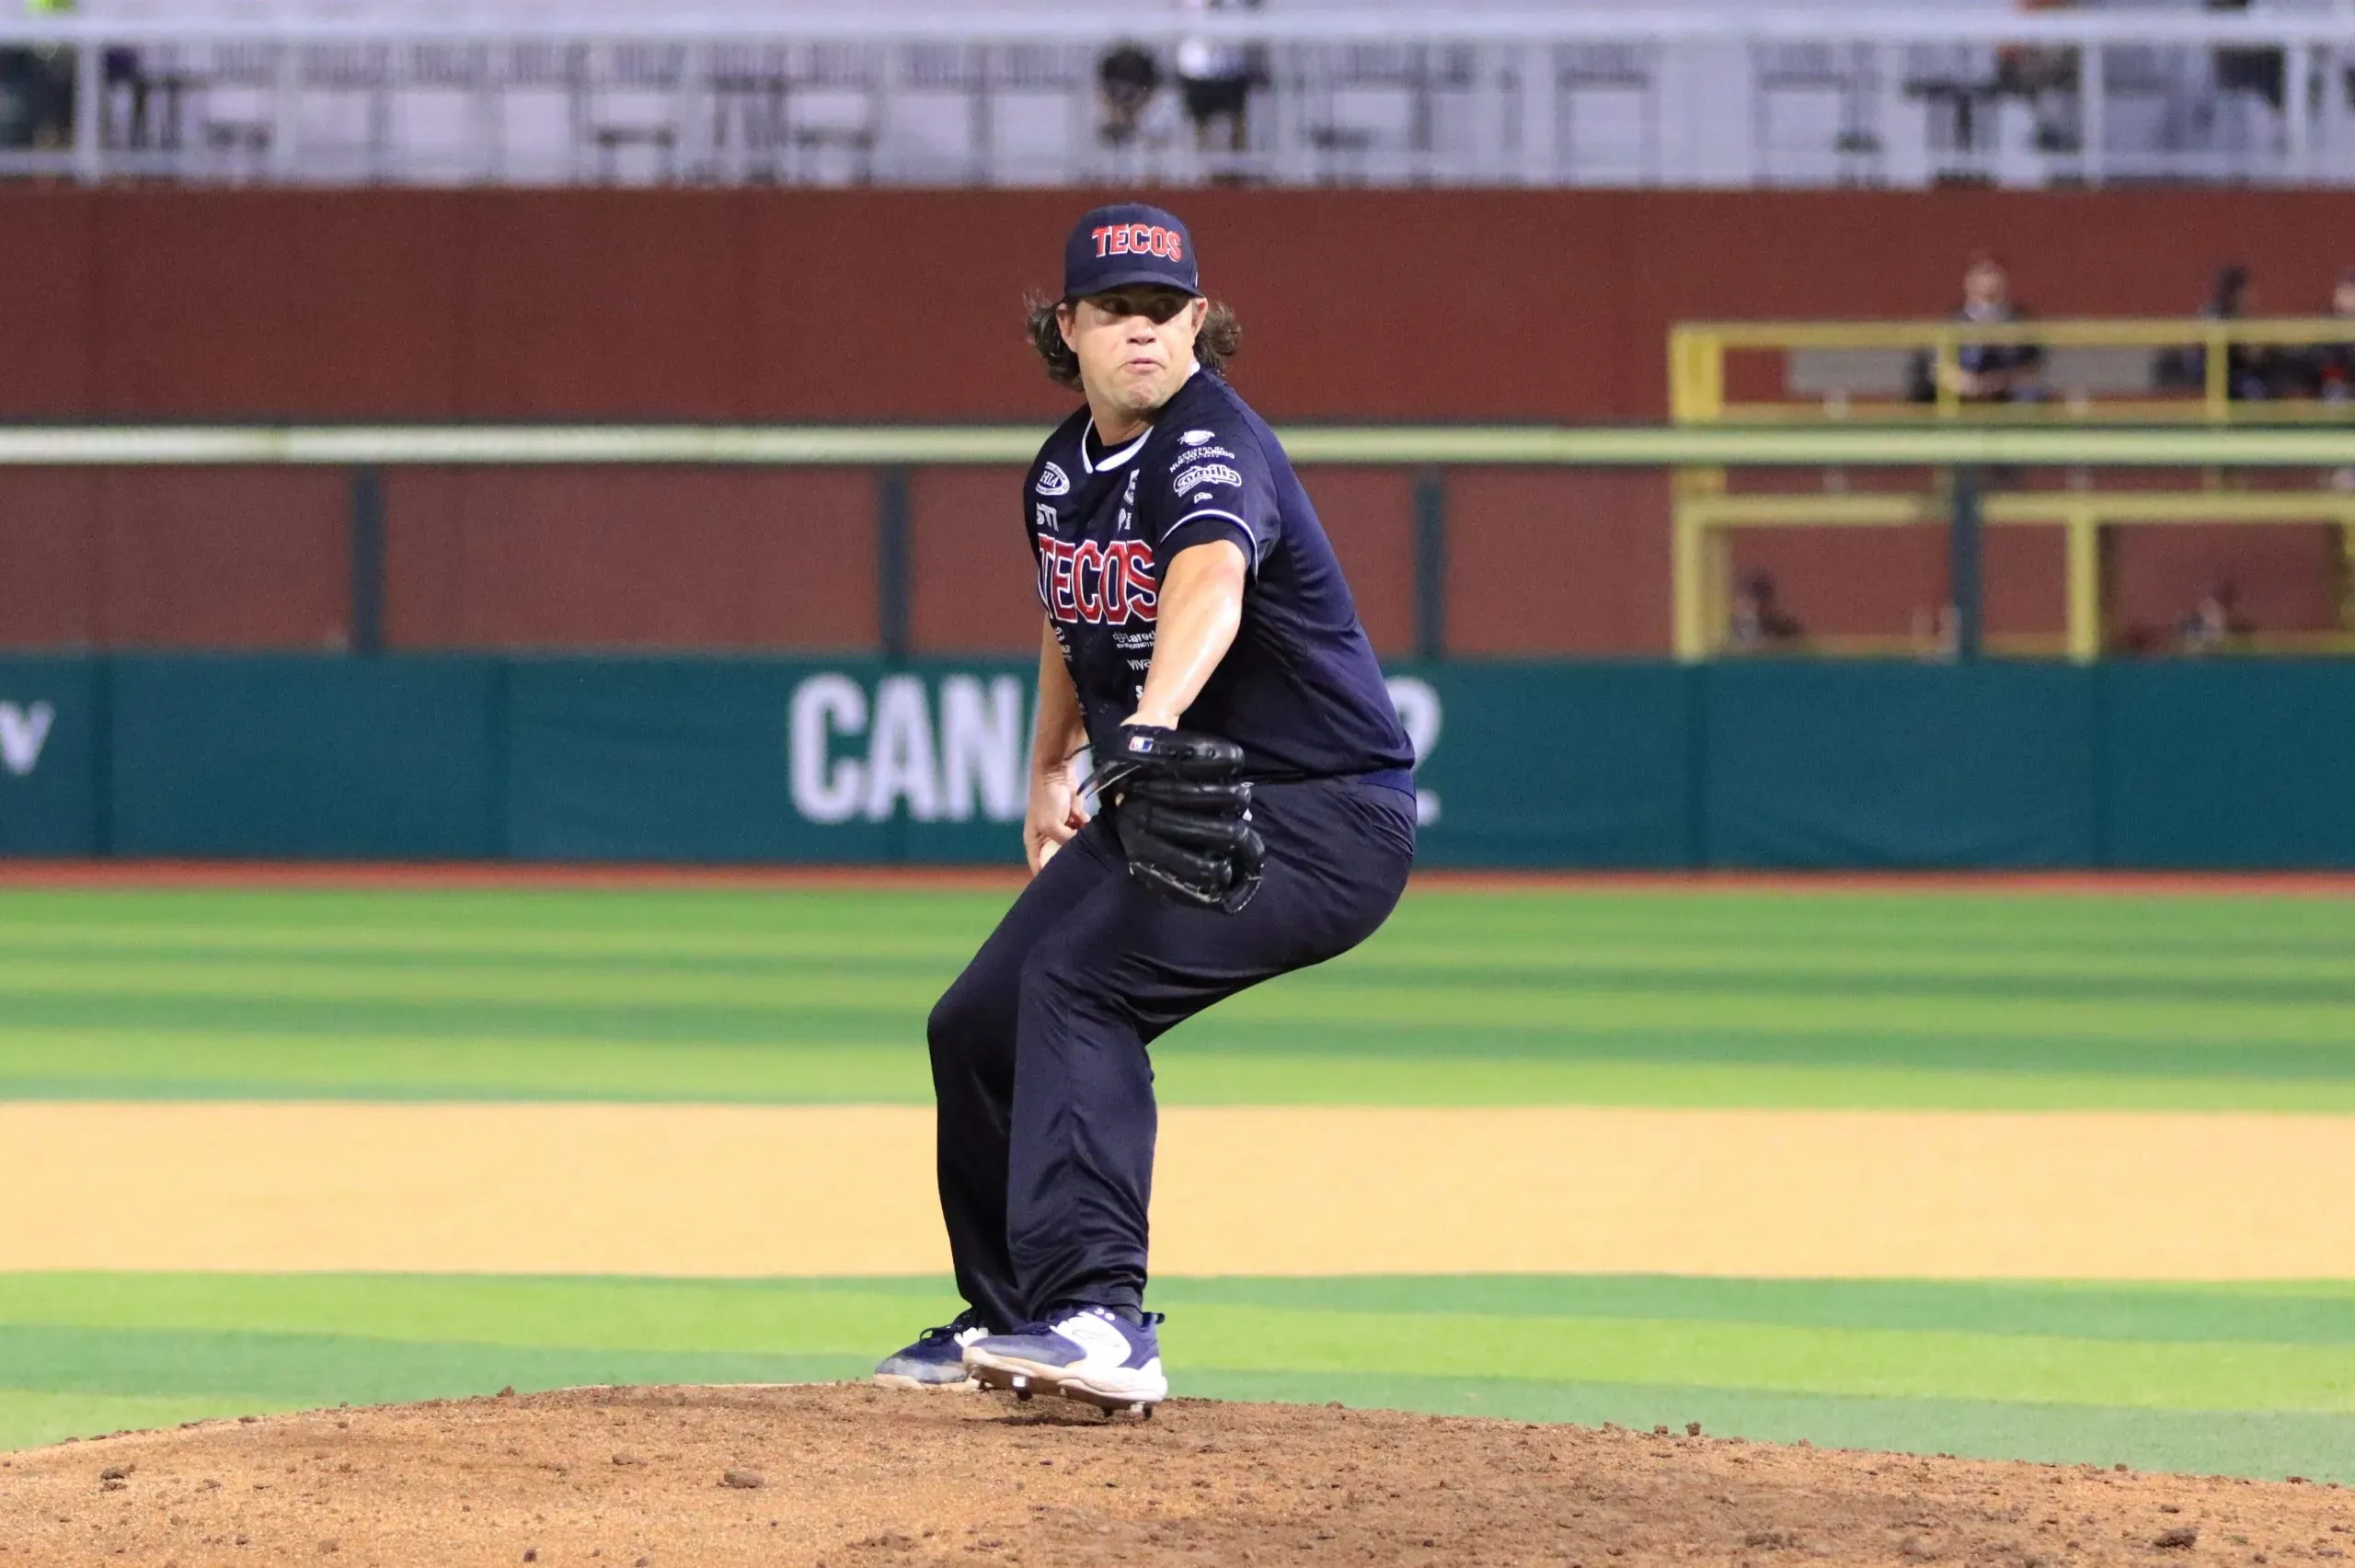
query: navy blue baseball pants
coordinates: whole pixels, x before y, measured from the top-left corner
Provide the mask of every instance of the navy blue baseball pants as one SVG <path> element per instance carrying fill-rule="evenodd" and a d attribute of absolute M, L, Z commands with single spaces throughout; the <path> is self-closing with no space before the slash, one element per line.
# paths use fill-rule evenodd
<path fill-rule="evenodd" d="M 994 1329 L 1009 1330 L 1066 1302 L 1141 1308 L 1147 1275 L 1147 1219 L 1157 1120 L 1148 1046 L 1168 1029 L 1247 986 L 1343 954 L 1381 926 L 1403 891 L 1414 853 L 1414 799 L 1384 784 L 1346 778 L 1258 785 L 1252 816 L 1269 848 L 1262 888 L 1239 915 L 1181 907 L 1130 879 L 1108 817 L 1085 827 L 1029 884 L 930 1015 L 928 1037 L 937 1102 L 938 1183 L 960 1293 Z"/>

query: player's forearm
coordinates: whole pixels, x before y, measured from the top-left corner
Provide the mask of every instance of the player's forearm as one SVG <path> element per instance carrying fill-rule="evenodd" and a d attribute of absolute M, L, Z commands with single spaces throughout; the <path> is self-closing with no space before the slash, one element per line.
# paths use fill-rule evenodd
<path fill-rule="evenodd" d="M 1076 689 L 1050 624 L 1042 632 L 1036 725 L 1034 728 L 1032 766 L 1034 776 L 1043 775 L 1066 765 L 1086 740 L 1084 716 Z"/>
<path fill-rule="evenodd" d="M 1155 650 L 1132 723 L 1176 727 L 1228 650 L 1239 630 L 1247 566 L 1240 547 L 1224 539 L 1182 550 L 1165 568 L 1159 592 Z"/>

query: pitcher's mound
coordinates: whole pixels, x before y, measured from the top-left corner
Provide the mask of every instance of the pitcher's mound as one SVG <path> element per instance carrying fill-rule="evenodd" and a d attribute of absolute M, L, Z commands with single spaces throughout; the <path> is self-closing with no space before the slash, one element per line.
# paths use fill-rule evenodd
<path fill-rule="evenodd" d="M 1309 1407 L 1173 1401 L 1152 1422 L 1112 1421 L 1055 1401 L 810 1386 L 578 1391 L 208 1424 L 9 1455 L 0 1474 L 0 1564 L 523 1563 L 709 1568 L 724 1564 L 1027 1564 L 1580 1562 L 1597 1568 L 1692 1562 L 2028 1564 L 2299 1561 L 2355 1547 L 2355 1494 L 2320 1487 L 1794 1448 L 1712 1438 Z"/>

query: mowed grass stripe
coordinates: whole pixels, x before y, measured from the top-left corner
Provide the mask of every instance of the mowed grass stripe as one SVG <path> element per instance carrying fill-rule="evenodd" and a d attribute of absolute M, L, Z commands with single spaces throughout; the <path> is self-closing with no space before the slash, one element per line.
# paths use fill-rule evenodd
<path fill-rule="evenodd" d="M 1352 1373 L 1245 1373 L 1208 1371 L 1179 1375 L 1184 1392 L 1217 1398 L 1345 1404 L 1535 1422 L 1615 1423 L 1641 1432 L 1698 1421 L 1710 1435 L 1786 1443 L 1806 1440 L 1821 1447 L 2107 1466 L 2120 1462 L 2140 1469 L 2355 1483 L 2355 1416 L 2278 1412 L 2162 1410 L 1921 1399 L 1890 1399 L 1601 1381 L 1551 1382 L 1501 1376 L 1466 1379 Z"/>
<path fill-rule="evenodd" d="M 2046 1327 L 2073 1320 L 2120 1333 L 2140 1325 L 2165 1336 L 2200 1325 L 2184 1312 L 2247 1313 L 2245 1326 L 2304 1333 L 2345 1333 L 2355 1288 L 2331 1285 L 2200 1289 L 1782 1281 L 1453 1278 L 1169 1281 L 1155 1295 L 1173 1313 L 1165 1339 L 1180 1394 L 1302 1400 L 1552 1421 L 1702 1424 L 1714 1434 L 1837 1445 L 2355 1480 L 2355 1414 L 2263 1401 L 2284 1362 L 2299 1358 L 2327 1379 L 2350 1346 L 1903 1332 L 1853 1325 L 1894 1318 L 1973 1317 Z M 0 1448 L 212 1416 L 601 1382 L 794 1380 L 851 1377 L 949 1304 L 944 1280 L 709 1282 L 353 1276 L 0 1276 Z M 1391 1311 L 1388 1305 L 1430 1295 L 1612 1308 L 1646 1304 L 1677 1315 L 1652 1322 L 1597 1316 Z M 2134 1381 L 2190 1377 L 2226 1400 L 2199 1408 L 2148 1398 Z M 1838 1319 L 1843 1327 L 1807 1332 L 1729 1317 L 1775 1312 Z M 1253 1293 L 1315 1297 L 1326 1309 L 1213 1304 Z M 2128 1384 L 2120 1400 L 2083 1400 L 2115 1378 Z M 1821 1387 L 1761 1381 L 1797 1369 Z M 2007 1375 L 2035 1392 L 1993 1395 Z M 1445 1364 L 1455 1356 L 1492 1363 L 1473 1371 Z"/>
<path fill-rule="evenodd" d="M 464 1393 L 491 1393 L 509 1384 L 546 1388 L 599 1384 L 723 1383 L 832 1380 L 868 1372 L 873 1359 L 860 1348 L 833 1355 L 713 1351 L 669 1352 L 442 1341 L 381 1340 L 349 1334 L 298 1334 L 248 1331 L 97 1330 L 47 1325 L 0 1325 L 0 1388 L 168 1398 L 209 1394 L 263 1400 L 280 1407 L 332 1402 L 393 1402 Z"/>
<path fill-rule="evenodd" d="M 1382 941 L 1317 972 L 1389 977 L 1438 974 L 1481 983 L 1580 981 L 1646 988 L 1679 978 L 1713 977 L 1730 984 L 1833 979 L 1934 989 L 1991 979 L 2060 982 L 2156 982 L 2191 991 L 2207 985 L 2235 993 L 2253 986 L 2292 983 L 2340 999 L 2355 998 L 2355 955 L 2334 941 L 2302 951 L 2275 942 L 2221 944 L 2203 935 L 2169 942 L 2120 933 L 2099 944 L 2013 935 L 1958 942 L 1951 933 L 1878 933 L 1854 946 L 1828 944 L 1820 930 L 1794 938 L 1777 931 L 1747 933 L 1737 943 L 1669 932 L 1654 942 L 1629 942 L 1624 929 L 1589 935 L 1570 921 L 1539 935 L 1472 942 L 1425 938 L 1403 916 Z M 86 924 L 0 921 L 0 950 L 70 962 L 188 959 L 331 963 L 396 967 L 429 961 L 468 967 L 495 962 L 562 969 L 583 964 L 674 965 L 750 972 L 815 960 L 893 970 L 911 967 L 955 971 L 987 930 L 987 921 L 930 935 L 879 929 L 870 923 L 814 925 L 797 918 L 765 930 L 565 930 L 477 924 L 432 928 L 293 925 Z"/>
<path fill-rule="evenodd" d="M 584 931 L 477 923 L 430 928 L 331 925 L 51 924 L 26 921 L 0 921 L 0 947 L 11 952 L 132 960 L 163 956 L 367 962 L 527 960 L 550 964 L 621 960 L 725 964 L 747 967 L 806 960 L 889 964 L 913 961 L 953 968 L 964 961 L 989 927 L 985 918 L 966 928 L 930 935 L 879 929 L 863 919 L 849 927 L 807 923 L 799 917 L 769 929 L 689 931 L 650 926 Z"/>
<path fill-rule="evenodd" d="M 1626 890 L 1414 891 L 1384 933 L 1354 956 L 1238 997 L 1164 1039 L 1155 1053 L 1173 1104 L 1599 1104 L 2347 1110 L 2355 1092 L 2355 899 Z M 927 1095 L 921 1039 L 925 1012 L 1005 902 L 1004 891 L 617 890 L 0 892 L 0 1096 L 580 1098 L 919 1102 Z"/>
<path fill-rule="evenodd" d="M 800 994 L 819 979 L 860 981 L 856 1005 L 889 1008 L 911 994 L 934 997 L 952 979 L 972 947 L 846 938 L 824 944 L 759 942 L 708 952 L 683 943 L 634 944 L 609 936 L 574 951 L 557 940 L 375 946 L 345 941 L 253 947 L 235 941 L 122 944 L 37 938 L 1 943 L 0 994 L 75 996 L 92 992 L 272 998 L 348 994 L 354 1001 L 458 1000 L 538 1001 L 552 992 L 573 992 L 635 1004 L 765 1005 Z M 1614 997 L 1710 998 L 1750 1008 L 1788 998 L 1866 1006 L 1881 998 L 1940 1006 L 1981 1001 L 2280 1009 L 2293 1004 L 2355 1010 L 2355 962 L 2313 958 L 2198 959 L 2149 954 L 2135 961 L 1978 954 L 1912 954 L 1895 950 L 1781 955 L 1717 948 L 1591 950 L 1565 944 L 1543 955 L 1441 958 L 1394 940 L 1304 973 L 1289 983 L 1310 995 L 1468 991 L 1512 1000 L 1523 1022 Z"/>
<path fill-rule="evenodd" d="M 40 1272 L 0 1274 L 0 1321 L 139 1329 L 236 1330 L 686 1351 L 711 1349 L 783 1353 L 869 1343 L 880 1323 L 932 1322 L 959 1309 L 952 1284 L 943 1276 L 734 1280 L 476 1276 L 166 1274 Z M 2355 1280 L 2121 1286 L 2062 1282 L 1757 1279 L 1677 1276 L 1451 1275 L 1303 1277 L 1178 1276 L 1155 1282 L 1155 1302 L 1182 1312 L 1202 1306 L 1262 1307 L 1301 1312 L 1630 1319 L 2140 1341 L 2355 1345 Z"/>
<path fill-rule="evenodd" d="M 0 1388 L 0 1450 L 16 1450 L 118 1432 L 152 1430 L 239 1415 L 279 1413 L 338 1402 L 310 1400 L 273 1402 L 260 1397 L 228 1392 L 172 1396 L 99 1394 Z"/>
<path fill-rule="evenodd" d="M 2034 893 L 1947 887 L 1920 892 L 1678 889 L 1644 887 L 1462 890 L 1418 886 L 1386 928 L 1392 938 L 1453 954 L 1544 948 L 1564 938 L 1599 946 L 1699 944 L 1798 955 L 1840 946 L 2025 954 L 2113 950 L 2129 958 L 2165 946 L 2196 957 L 2228 955 L 2344 957 L 2355 931 L 2355 898 Z M 0 890 L 0 932 L 136 933 L 145 931 L 282 944 L 308 933 L 380 943 L 443 943 L 470 936 L 524 943 L 614 938 L 687 944 L 792 940 L 821 943 L 857 928 L 894 944 L 939 944 L 945 952 L 979 938 L 1008 901 L 1009 892 L 881 888 L 664 889 L 658 887 L 526 891 L 487 888 L 440 890 Z"/>
<path fill-rule="evenodd" d="M 2038 1402 L 2188 1410 L 2234 1408 L 2355 1413 L 2355 1347 L 2069 1339 L 2014 1333 L 2001 1335 L 1648 1320 L 1499 1318 L 1477 1314 L 1346 1314 L 1202 1305 L 1170 1322 L 1163 1344 L 1173 1363 L 1231 1370 L 1347 1373 L 1373 1370 L 1466 1379 L 1499 1374 L 1557 1382 L 1592 1379 L 1810 1393 Z"/>
<path fill-rule="evenodd" d="M 1559 984 L 1385 985 L 1351 970 L 1290 977 L 1235 997 L 1224 1006 L 1236 1019 L 1333 1027 L 1442 1024 L 1461 1028 L 1562 1027 L 1822 1036 L 1974 1035 L 2000 1038 L 2309 1045 L 2344 1049 L 2355 1036 L 2355 1001 L 2131 999 L 2125 996 L 2016 996 L 1998 984 L 1981 990 L 1853 991 L 1840 988 L 1690 986 L 1620 989 L 1566 979 Z M 525 966 L 393 967 L 367 964 L 0 957 L 0 999 L 229 999 L 261 1004 L 325 1000 L 362 1007 L 450 1002 L 687 1012 L 819 1008 L 906 1012 L 920 1016 L 938 995 L 940 977 L 926 971 L 872 973 L 818 966 L 760 973 Z"/>
<path fill-rule="evenodd" d="M 868 1041 L 834 1042 L 753 1029 L 738 1040 L 483 1034 L 480 1014 L 451 1020 L 449 1036 L 83 1026 L 0 1028 L 0 1100 L 583 1100 L 729 1104 L 929 1104 L 929 1066 L 915 1029 L 883 1029 Z M 1558 1104 L 1889 1109 L 2142 1109 L 2355 1114 L 2355 1080 L 2336 1075 L 2337 1056 L 2301 1060 L 2265 1052 L 2266 1077 L 2247 1075 L 2248 1056 L 2141 1064 L 2141 1070 L 2069 1073 L 2025 1059 L 2017 1071 L 1699 1059 L 1690 1040 L 1561 1040 L 1552 1055 L 1420 1055 L 1308 1050 L 1247 1040 L 1230 1049 L 1235 1032 L 1206 1020 L 1156 1047 L 1157 1094 L 1166 1105 L 1320 1104 L 1494 1106 Z M 1942 1041 L 1939 1053 L 1959 1060 L 2002 1059 L 1993 1048 Z M 1586 1058 L 1590 1049 L 1629 1050 L 1630 1059 Z M 808 1030 L 843 1022 L 833 1016 L 799 1020 Z"/>
<path fill-rule="evenodd" d="M 2226 1337 L 2237 1300 L 2252 1333 L 2279 1319 L 2282 1303 L 2254 1293 L 2106 1290 L 2105 1336 L 2025 1332 L 2066 1298 L 2048 1288 L 2014 1288 L 2001 1332 L 1876 1326 L 1874 1320 L 1910 1304 L 1904 1290 L 1823 1282 L 1750 1286 L 1750 1301 L 1809 1307 L 1846 1320 L 1828 1324 L 1759 1322 L 1720 1315 L 1743 1304 L 1741 1293 L 1691 1281 L 1651 1280 L 1651 1304 L 1684 1310 L 1650 1317 L 1391 1310 L 1367 1305 L 1412 1284 L 1338 1281 L 1286 1283 L 1361 1303 L 1350 1310 L 1214 1300 L 1235 1282 L 1173 1282 L 1155 1298 L 1173 1311 L 1163 1340 L 1172 1364 L 1201 1371 L 1625 1382 L 1829 1395 L 2154 1408 L 2355 1413 L 2355 1343 Z M 268 1380 L 238 1358 L 254 1336 L 304 1342 L 341 1336 L 385 1345 L 504 1346 L 520 1352 L 743 1357 L 877 1356 L 954 1306 L 936 1281 L 720 1285 L 684 1282 L 82 1275 L 0 1278 L 0 1385 L 167 1394 L 189 1386 L 264 1389 Z M 2140 1295 L 2154 1323 L 2179 1327 L 2186 1296 L 2204 1301 L 2216 1338 L 2130 1337 Z M 2308 1293 L 2304 1327 L 2327 1318 L 2343 1333 L 2355 1299 Z M 1476 1299 L 1479 1282 L 1456 1280 L 1446 1288 Z M 2007 1304 L 1999 1288 L 1978 1298 L 1993 1310 Z M 1936 1301 L 1935 1285 L 1910 1293 L 1914 1305 Z M 141 1371 L 166 1363 L 215 1371 Z"/>
<path fill-rule="evenodd" d="M 1769 1324 L 1831 1329 L 1908 1330 L 2140 1341 L 2201 1341 L 2355 1345 L 2355 1281 L 2135 1284 L 1968 1280 L 1820 1280 L 1644 1275 L 1450 1275 L 1310 1277 L 1188 1277 L 1157 1282 L 1156 1302 L 1181 1310 L 1198 1305 L 1252 1306 L 1332 1312 L 1467 1313 L 1489 1317 L 1647 1319 Z"/>
<path fill-rule="evenodd" d="M 911 1277 L 756 1281 L 471 1276 L 0 1273 L 0 1325 L 64 1326 L 94 1330 L 345 1334 L 388 1342 L 442 1341 L 670 1354 L 812 1355 L 890 1350 L 959 1310 L 947 1278 Z"/>

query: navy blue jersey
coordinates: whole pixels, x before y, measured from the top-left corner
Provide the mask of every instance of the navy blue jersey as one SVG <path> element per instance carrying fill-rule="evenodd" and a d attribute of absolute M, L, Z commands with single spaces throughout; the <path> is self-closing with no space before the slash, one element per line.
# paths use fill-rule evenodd
<path fill-rule="evenodd" d="M 1240 744 L 1249 777 L 1273 779 L 1385 773 L 1410 768 L 1414 759 L 1328 539 L 1272 430 L 1216 375 L 1198 371 L 1164 407 L 1147 432 L 1113 450 L 1097 441 L 1086 408 L 1068 418 L 1046 441 L 1025 479 L 1026 519 L 1038 567 L 1039 591 L 1079 695 L 1090 740 L 1100 753 L 1136 704 L 1154 653 L 1160 566 L 1189 546 L 1225 537 L 1242 548 L 1250 566 L 1238 635 L 1181 721 Z"/>

